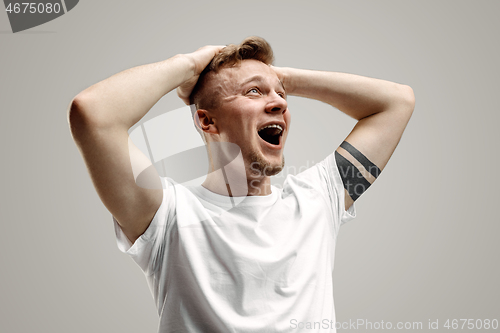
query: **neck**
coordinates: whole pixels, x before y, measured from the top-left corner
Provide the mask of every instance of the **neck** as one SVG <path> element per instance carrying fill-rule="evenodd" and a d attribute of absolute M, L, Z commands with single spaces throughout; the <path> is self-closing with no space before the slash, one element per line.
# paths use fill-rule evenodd
<path fill-rule="evenodd" d="M 202 186 L 213 192 L 218 194 L 232 197 L 247 196 L 262 196 L 271 194 L 271 184 L 269 176 L 259 176 L 261 177 L 252 176 L 246 169 L 242 172 L 236 172 L 236 170 L 229 165 L 225 167 L 209 173 Z"/>
<path fill-rule="evenodd" d="M 207 151 L 209 158 L 209 169 L 207 177 L 203 183 L 202 186 L 215 193 L 222 195 L 235 197 L 244 196 L 264 196 L 272 193 L 271 188 L 270 176 L 251 168 L 252 159 L 245 160 L 239 147 L 235 144 L 228 142 L 221 142 L 213 143 L 207 144 Z"/>

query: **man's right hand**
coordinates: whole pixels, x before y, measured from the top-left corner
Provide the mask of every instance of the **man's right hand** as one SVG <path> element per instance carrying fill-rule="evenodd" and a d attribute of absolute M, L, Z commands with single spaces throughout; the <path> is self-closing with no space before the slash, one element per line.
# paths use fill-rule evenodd
<path fill-rule="evenodd" d="M 190 94 L 203 70 L 224 46 L 205 46 L 192 53 L 175 56 L 166 60 L 129 69 L 114 75 L 86 89 L 75 97 L 70 105 L 68 117 L 73 137 L 82 154 L 95 187 L 102 201 L 118 222 L 126 236 L 133 242 L 146 230 L 163 199 L 160 180 L 154 169 L 150 168 L 152 172 L 151 179 L 158 183 L 150 189 L 144 188 L 136 184 L 134 172 L 131 166 L 137 164 L 143 165 L 152 163 L 132 144 L 127 131 L 139 120 L 167 93 L 179 87 L 179 95 L 188 105 Z M 174 144 L 172 141 L 163 144 Z"/>
<path fill-rule="evenodd" d="M 226 46 L 216 46 L 208 45 L 210 46 L 205 46 L 192 53 L 184 55 L 191 61 L 193 68 L 193 76 L 182 84 L 177 88 L 177 92 L 178 96 L 182 99 L 185 104 L 190 105 L 189 97 L 196 84 L 201 73 L 205 68 L 209 64 L 216 54 L 217 54 Z"/>

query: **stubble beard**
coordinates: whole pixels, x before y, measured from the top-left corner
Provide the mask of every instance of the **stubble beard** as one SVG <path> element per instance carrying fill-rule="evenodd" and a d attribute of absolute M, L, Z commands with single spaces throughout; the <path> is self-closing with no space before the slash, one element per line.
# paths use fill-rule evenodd
<path fill-rule="evenodd" d="M 268 161 L 260 154 L 254 151 L 249 155 L 250 165 L 250 171 L 251 175 L 255 177 L 264 176 L 273 176 L 277 174 L 283 170 L 285 163 L 285 158 L 283 154 L 281 157 L 281 165 L 273 165 Z"/>

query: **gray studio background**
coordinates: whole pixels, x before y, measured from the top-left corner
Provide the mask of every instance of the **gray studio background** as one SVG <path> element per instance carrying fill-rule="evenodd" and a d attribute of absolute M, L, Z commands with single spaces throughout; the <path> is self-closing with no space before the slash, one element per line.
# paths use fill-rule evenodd
<path fill-rule="evenodd" d="M 337 320 L 341 322 L 360 319 L 376 322 L 422 322 L 426 333 L 429 319 L 442 325 L 448 319 L 500 319 L 498 185 L 499 64 L 498 17 L 500 2 L 496 1 L 160 1 L 82 1 L 70 12 L 52 22 L 12 35 L 5 11 L 0 11 L 0 94 L 2 163 L 0 257 L 0 332 L 157 332 L 158 317 L 146 281 L 138 266 L 116 247 L 111 217 L 96 195 L 82 159 L 70 135 L 66 117 L 67 105 L 80 90 L 130 67 L 162 60 L 178 53 L 190 53 L 202 45 L 235 43 L 252 34 L 266 38 L 275 49 L 276 65 L 354 73 L 409 84 L 416 94 L 416 110 L 395 154 L 375 185 L 357 202 L 358 218 L 342 227 L 338 241 L 334 277 Z M 292 126 L 285 152 L 288 166 L 310 166 L 330 154 L 354 126 L 354 121 L 326 104 L 291 97 Z M 151 111 L 150 117 L 184 106 L 174 93 L 163 98 Z"/>

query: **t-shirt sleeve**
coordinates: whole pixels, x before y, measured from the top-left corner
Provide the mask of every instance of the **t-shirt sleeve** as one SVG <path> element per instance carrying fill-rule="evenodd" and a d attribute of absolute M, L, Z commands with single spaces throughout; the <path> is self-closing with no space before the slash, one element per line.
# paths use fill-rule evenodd
<path fill-rule="evenodd" d="M 118 249 L 122 252 L 128 254 L 140 267 L 146 275 L 153 275 L 163 260 L 166 250 L 165 241 L 167 237 L 168 230 L 175 215 L 175 195 L 174 184 L 172 180 L 165 178 L 164 181 L 163 198 L 161 204 L 145 232 L 132 244 L 122 230 L 115 218 L 113 217 L 116 238 Z"/>
<path fill-rule="evenodd" d="M 285 180 L 284 189 L 284 193 L 293 192 L 292 186 L 296 186 L 306 189 L 314 189 L 326 202 L 331 214 L 334 232 L 336 234 L 341 225 L 351 220 L 356 217 L 356 209 L 354 203 L 347 211 L 345 208 L 345 193 L 343 183 L 337 165 L 335 158 L 335 153 L 332 153 L 322 161 L 295 176 L 290 176 Z"/>
<path fill-rule="evenodd" d="M 332 208 L 339 224 L 337 227 L 351 220 L 356 217 L 356 211 L 355 204 L 351 205 L 347 211 L 345 208 L 345 193 L 343 184 L 335 158 L 334 152 L 316 166 L 321 169 L 320 173 L 324 175 L 326 188 L 332 204 Z"/>
<path fill-rule="evenodd" d="M 345 195 L 343 183 L 336 163 L 334 153 L 333 153 L 319 163 L 299 174 L 297 177 L 314 188 L 319 191 L 328 203 L 330 208 L 333 220 L 333 226 L 336 232 L 340 227 L 341 225 L 355 218 L 356 214 L 356 211 L 354 203 L 348 210 L 345 210 Z"/>

